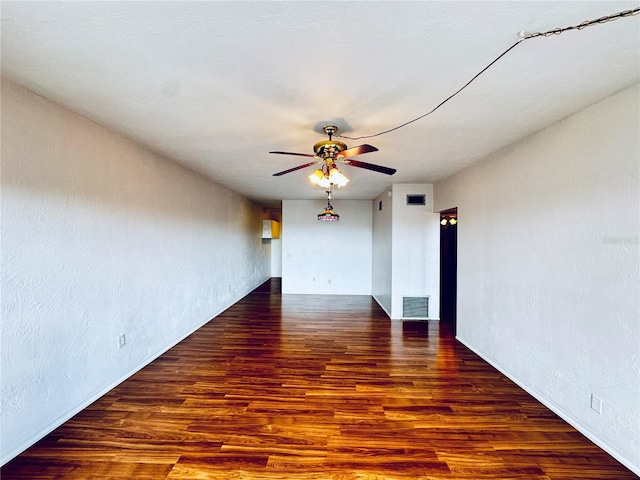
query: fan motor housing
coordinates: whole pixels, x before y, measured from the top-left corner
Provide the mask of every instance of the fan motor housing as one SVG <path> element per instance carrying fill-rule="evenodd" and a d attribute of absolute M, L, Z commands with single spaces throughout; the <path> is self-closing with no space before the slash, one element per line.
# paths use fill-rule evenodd
<path fill-rule="evenodd" d="M 347 145 L 339 141 L 331 140 L 327 140 L 318 142 L 314 146 L 314 151 L 318 156 L 323 158 L 330 157 L 334 157 L 343 151 L 347 149 Z"/>

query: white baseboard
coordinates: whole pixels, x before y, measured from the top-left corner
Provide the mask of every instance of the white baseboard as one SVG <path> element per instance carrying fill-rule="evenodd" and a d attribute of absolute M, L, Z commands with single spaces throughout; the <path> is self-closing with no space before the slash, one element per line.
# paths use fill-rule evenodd
<path fill-rule="evenodd" d="M 621 452 L 607 442 L 598 437 L 596 433 L 592 431 L 576 418 L 553 402 L 547 399 L 534 389 L 519 380 L 503 367 L 484 355 L 463 339 L 456 335 L 457 340 L 499 371 L 549 409 L 570 425 L 580 432 L 592 442 L 609 454 L 627 468 L 640 477 L 640 463 Z"/>

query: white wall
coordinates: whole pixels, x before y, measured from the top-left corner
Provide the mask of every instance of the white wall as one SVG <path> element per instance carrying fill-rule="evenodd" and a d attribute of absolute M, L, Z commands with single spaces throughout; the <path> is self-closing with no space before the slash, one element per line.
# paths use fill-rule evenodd
<path fill-rule="evenodd" d="M 403 318 L 403 297 L 418 297 L 429 296 L 429 319 L 439 319 L 440 247 L 440 217 L 438 213 L 433 213 L 433 184 L 394 184 L 392 188 L 393 203 L 392 224 L 392 254 L 393 258 L 392 279 L 393 290 L 392 299 L 391 318 L 398 319 Z M 406 197 L 411 194 L 425 194 L 425 205 L 407 205 Z"/>
<path fill-rule="evenodd" d="M 282 277 L 282 244 L 280 239 L 269 239 L 270 245 L 271 274 L 271 277 L 277 278 Z"/>
<path fill-rule="evenodd" d="M 371 201 L 353 201 L 339 200 L 331 201 L 335 211 L 341 216 L 339 222 L 325 222 L 317 220 L 317 215 L 323 211 L 327 200 L 285 200 L 282 204 L 282 292 L 286 294 L 340 294 L 371 295 L 372 227 Z"/>
<path fill-rule="evenodd" d="M 2 85 L 1 285 L 2 301 L 1 346 L 2 364 L 1 459 L 4 463 L 253 289 L 269 277 L 270 261 L 268 248 L 261 241 L 261 210 L 235 193 L 170 162 L 81 117 L 3 80 Z M 125 332 L 127 344 L 119 350 L 116 338 Z"/>
<path fill-rule="evenodd" d="M 373 201 L 373 296 L 378 303 L 392 319 L 403 319 L 403 297 L 429 297 L 429 316 L 422 319 L 439 319 L 440 271 L 440 236 L 439 213 L 433 213 L 433 186 L 429 184 L 395 184 Z M 407 195 L 425 195 L 425 205 L 407 205 Z"/>
<path fill-rule="evenodd" d="M 458 338 L 537 397 L 598 444 L 640 475 L 640 319 L 639 198 L 640 130 L 639 91 L 636 85 L 493 155 L 489 159 L 435 185 L 436 211 L 458 206 Z M 591 393 L 605 400 L 601 416 L 589 407 Z"/>
<path fill-rule="evenodd" d="M 392 265 L 393 260 L 392 253 L 392 223 L 393 199 L 391 187 L 374 200 L 373 205 L 372 250 L 373 255 L 372 262 L 372 295 L 376 301 L 385 311 L 390 318 L 391 316 L 392 290 L 392 274 L 393 270 Z"/>

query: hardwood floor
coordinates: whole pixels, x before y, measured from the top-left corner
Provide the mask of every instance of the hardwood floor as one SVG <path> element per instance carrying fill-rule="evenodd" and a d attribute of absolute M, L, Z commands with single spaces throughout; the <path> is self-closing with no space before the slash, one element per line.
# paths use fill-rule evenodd
<path fill-rule="evenodd" d="M 276 282 L 267 283 L 0 469 L 1 479 L 128 480 L 227 479 L 582 479 L 629 479 L 637 477 L 452 337 L 449 325 L 443 322 L 391 322 L 375 302 L 366 296 L 280 295 Z"/>

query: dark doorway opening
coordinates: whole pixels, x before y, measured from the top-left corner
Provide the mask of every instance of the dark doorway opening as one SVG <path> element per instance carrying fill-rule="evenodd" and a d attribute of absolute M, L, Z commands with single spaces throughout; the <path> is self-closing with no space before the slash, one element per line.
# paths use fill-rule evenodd
<path fill-rule="evenodd" d="M 440 293 L 440 321 L 452 328 L 454 336 L 456 333 L 456 299 L 457 275 L 457 208 L 454 208 L 440 212 L 440 284 L 441 288 Z"/>

